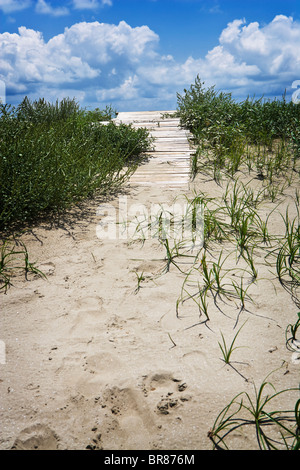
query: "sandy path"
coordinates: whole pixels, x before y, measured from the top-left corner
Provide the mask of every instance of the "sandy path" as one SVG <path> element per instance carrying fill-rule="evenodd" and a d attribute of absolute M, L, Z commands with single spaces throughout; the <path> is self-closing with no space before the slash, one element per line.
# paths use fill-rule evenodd
<path fill-rule="evenodd" d="M 278 369 L 271 381 L 279 389 L 298 386 L 299 364 L 285 346 L 285 328 L 295 317 L 296 308 L 289 294 L 277 285 L 277 294 L 269 281 L 261 279 L 269 273 L 261 271 L 261 278 L 253 295 L 252 313 L 243 312 L 241 322 L 248 320 L 239 337 L 238 345 L 247 346 L 234 352 L 235 369 L 224 365 L 218 344 L 221 330 L 228 340 L 233 338 L 237 309 L 233 304 L 230 317 L 223 314 L 212 305 L 209 326 L 199 322 L 199 313 L 192 301 L 182 305 L 180 318 L 176 318 L 176 302 L 180 295 L 183 277 L 173 265 L 165 275 L 155 276 L 164 265 L 164 251 L 156 239 L 147 239 L 144 244 L 127 239 L 99 239 L 95 232 L 101 219 L 98 210 L 101 200 L 87 203 L 84 211 L 75 211 L 55 228 L 42 224 L 23 236 L 31 257 L 48 276 L 47 281 L 33 276 L 28 281 L 16 277 L 13 287 L 1 299 L 0 338 L 6 346 L 6 364 L 0 364 L 1 422 L 0 448 L 79 449 L 125 449 L 129 450 L 152 449 L 204 450 L 213 448 L 207 435 L 218 413 L 238 393 L 245 390 L 253 395 L 253 383 L 259 384 L 271 371 Z M 162 190 L 158 187 L 131 187 L 125 195 L 129 209 L 138 203 L 149 209 L 152 203 L 173 204 L 175 195 L 190 194 L 197 188 L 215 195 L 219 189 L 213 182 L 206 182 L 200 176 L 188 190 Z M 255 439 L 246 434 L 235 438 L 234 448 L 255 448 Z M 136 272 L 144 274 L 145 279 L 137 293 Z M 118 210 L 120 198 L 116 197 L 109 202 Z M 283 398 L 282 406 L 293 407 L 293 402 Z M 274 213 L 273 227 L 281 217 Z"/>

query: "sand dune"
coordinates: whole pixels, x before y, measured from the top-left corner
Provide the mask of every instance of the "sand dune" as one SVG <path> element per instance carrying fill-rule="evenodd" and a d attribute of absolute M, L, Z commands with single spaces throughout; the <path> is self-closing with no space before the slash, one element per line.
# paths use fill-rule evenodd
<path fill-rule="evenodd" d="M 165 264 L 163 247 L 157 240 L 99 239 L 95 232 L 101 219 L 97 210 L 102 201 L 94 200 L 65 216 L 55 228 L 43 222 L 22 236 L 30 255 L 47 275 L 47 280 L 33 276 L 26 280 L 16 277 L 13 285 L 1 299 L 0 338 L 6 344 L 6 362 L 0 366 L 1 414 L 0 449 L 113 449 L 139 450 L 143 449 L 204 450 L 213 448 L 208 433 L 221 409 L 238 393 L 245 390 L 252 396 L 254 383 L 259 385 L 271 371 L 275 371 L 270 380 L 278 390 L 297 386 L 299 375 L 299 356 L 288 351 L 285 344 L 285 328 L 295 317 L 296 308 L 290 295 L 275 281 L 272 273 L 258 260 L 259 278 L 251 293 L 254 299 L 248 311 L 242 311 L 239 326 L 248 319 L 240 334 L 236 345 L 244 346 L 233 353 L 233 367 L 224 364 L 218 343 L 222 332 L 228 341 L 232 340 L 239 306 L 232 302 L 223 314 L 213 303 L 209 305 L 210 321 L 205 324 L 193 300 L 180 305 L 180 315 L 176 316 L 176 303 L 182 291 L 183 274 L 172 264 L 168 273 L 160 274 Z M 160 189 L 159 185 L 146 187 L 130 185 L 123 191 L 129 208 L 138 202 L 148 209 L 154 202 L 172 204 L 179 195 L 192 195 L 195 188 L 214 196 L 221 190 L 217 185 L 199 175 L 188 189 Z M 256 448 L 255 434 L 242 433 L 234 436 L 234 448 Z M 281 216 L 275 210 L 270 227 L 279 227 Z M 279 406 L 294 407 L 294 402 L 283 396 Z M 117 195 L 108 202 L 118 210 L 119 199 Z M 138 289 L 137 273 L 144 275 Z"/>

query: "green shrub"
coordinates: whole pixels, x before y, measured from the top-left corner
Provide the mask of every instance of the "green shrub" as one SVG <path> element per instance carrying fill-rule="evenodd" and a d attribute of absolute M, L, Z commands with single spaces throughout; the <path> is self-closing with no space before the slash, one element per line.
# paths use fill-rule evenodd
<path fill-rule="evenodd" d="M 107 125 L 91 121 L 91 114 L 79 108 L 75 101 L 67 99 L 53 105 L 41 100 L 31 103 L 26 97 L 17 108 L 6 105 L 0 105 L 0 230 L 8 230 L 12 224 L 31 221 L 44 214 L 64 209 L 73 203 L 93 195 L 96 190 L 105 194 L 118 186 L 135 168 L 144 153 L 150 148 L 151 142 L 148 131 L 144 129 L 134 129 L 123 124 L 119 126 L 112 121 Z M 108 114 L 105 110 L 103 115 L 107 120 Z M 99 119 L 101 111 L 96 111 Z"/>
<path fill-rule="evenodd" d="M 189 129 L 198 148 L 193 163 L 193 175 L 200 167 L 211 170 L 215 181 L 220 182 L 221 172 L 226 173 L 232 178 L 245 162 L 249 170 L 256 168 L 258 175 L 273 184 L 274 176 L 287 172 L 293 162 L 292 170 L 297 172 L 300 153 L 300 107 L 292 102 L 287 102 L 285 95 L 279 100 L 249 99 L 240 102 L 234 101 L 231 94 L 217 91 L 214 86 L 206 88 L 198 75 L 194 83 L 189 90 L 185 89 L 183 95 L 177 94 L 177 114 L 183 127 Z M 197 164 L 200 157 L 201 165 Z"/>
<path fill-rule="evenodd" d="M 274 138 L 285 138 L 290 137 L 292 130 L 298 137 L 298 133 L 300 118 L 300 107 L 292 102 L 287 102 L 284 94 L 281 100 L 275 99 L 273 101 L 261 99 L 252 99 L 248 98 L 242 102 L 238 102 L 233 99 L 231 93 L 226 93 L 217 91 L 214 86 L 205 89 L 205 83 L 197 76 L 194 84 L 192 84 L 189 90 L 185 89 L 183 95 L 177 94 L 177 99 L 178 113 L 180 117 L 182 125 L 187 128 L 197 137 L 213 140 L 216 134 L 220 134 L 220 125 L 223 129 L 223 134 L 231 133 L 234 128 L 236 132 L 242 132 L 253 143 L 265 141 L 266 142 Z"/>

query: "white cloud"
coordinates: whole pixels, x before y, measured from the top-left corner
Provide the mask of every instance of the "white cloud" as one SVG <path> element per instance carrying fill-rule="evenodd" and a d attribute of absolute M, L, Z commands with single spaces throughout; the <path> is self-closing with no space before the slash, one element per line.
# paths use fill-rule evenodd
<path fill-rule="evenodd" d="M 150 60 L 153 56 L 153 48 L 158 40 L 158 36 L 146 26 L 132 28 L 124 21 L 117 25 L 110 25 L 97 22 L 89 23 L 82 22 L 65 29 L 64 33 L 55 36 L 46 43 L 40 32 L 22 27 L 14 34 L 6 33 L 0 34 L 0 78 L 6 82 L 8 90 L 11 94 L 18 93 L 35 94 L 39 89 L 45 91 L 49 87 L 49 94 L 53 88 L 69 90 L 71 83 L 74 88 L 92 92 L 98 89 L 120 88 L 119 95 L 115 90 L 112 96 L 123 96 L 128 99 L 132 94 L 131 89 L 136 81 L 135 77 L 132 83 L 130 78 L 139 63 L 144 60 Z"/>
<path fill-rule="evenodd" d="M 268 24 L 261 26 L 256 22 L 246 25 L 244 20 L 239 20 L 229 24 L 220 37 L 220 43 L 225 51 L 234 57 L 236 62 L 240 64 L 244 62 L 250 70 L 254 71 L 252 79 L 249 73 L 245 73 L 248 86 L 255 91 L 261 90 L 262 94 L 282 89 L 282 94 L 285 88 L 289 87 L 294 79 L 300 76 L 300 24 L 291 17 L 287 17 L 283 15 L 278 15 Z"/>
<path fill-rule="evenodd" d="M 112 6 L 112 0 L 73 0 L 73 7 L 76 9 L 94 9 L 98 8 L 102 6 Z"/>
<path fill-rule="evenodd" d="M 83 57 L 72 55 L 70 50 L 66 49 L 62 51 L 57 47 L 53 48 L 50 41 L 46 44 L 41 33 L 24 27 L 20 27 L 17 34 L 4 33 L 0 35 L 0 58 L 2 65 L 1 71 L 6 70 L 5 75 L 2 71 L 1 76 L 6 83 L 8 88 L 14 91 L 22 91 L 27 92 L 34 91 L 37 86 L 50 87 L 55 86 L 59 87 L 85 79 L 92 79 L 99 75 L 99 71 L 90 67 Z"/>
<path fill-rule="evenodd" d="M 0 0 L 0 10 L 1 10 L 5 13 L 9 13 L 22 10 L 28 8 L 31 4 L 31 0 Z"/>
<path fill-rule="evenodd" d="M 239 19 L 229 23 L 227 27 L 222 32 L 220 38 L 220 42 L 222 43 L 226 43 L 228 44 L 233 43 L 240 34 L 240 27 L 243 23 L 244 25 L 245 20 L 241 20 Z"/>
<path fill-rule="evenodd" d="M 65 6 L 57 7 L 52 7 L 49 1 L 43 0 L 36 0 L 36 4 L 35 9 L 37 13 L 45 14 L 49 14 L 55 16 L 61 16 L 65 15 L 69 13 L 69 9 Z M 0 0 L 0 11 L 2 10 L 4 14 L 23 10 L 32 6 L 34 0 Z M 72 0 L 70 4 L 73 8 L 77 10 L 81 10 L 85 9 L 90 10 L 98 9 L 98 8 L 106 6 L 113 6 L 113 0 Z"/>
<path fill-rule="evenodd" d="M 8 95 L 18 94 L 39 95 L 51 100 L 55 96 L 73 96 L 71 90 L 84 101 L 83 105 L 90 103 L 97 105 L 114 104 L 119 109 L 154 109 L 158 107 L 170 109 L 176 105 L 176 93 L 190 86 L 198 74 L 207 86 L 216 85 L 218 89 L 232 91 L 234 96 L 246 98 L 248 94 L 261 96 L 274 94 L 278 97 L 300 77 L 300 24 L 289 17 L 278 15 L 268 24 L 262 26 L 256 22 L 247 24 L 245 20 L 239 19 L 232 21 L 221 33 L 218 44 L 202 58 L 188 57 L 184 62 L 177 62 L 172 55 L 161 56 L 157 51 L 159 37 L 148 26 L 132 27 L 123 21 L 116 25 L 94 22 L 90 23 L 82 22 L 73 25 L 62 33 L 53 37 L 47 43 L 40 32 L 21 27 L 16 34 L 4 33 L 0 34 L 0 78 L 6 82 Z"/>
<path fill-rule="evenodd" d="M 97 90 L 96 93 L 97 99 L 102 102 L 106 102 L 110 100 L 131 100 L 137 98 L 139 95 L 139 91 L 137 87 L 139 84 L 139 79 L 135 74 L 133 77 L 131 76 L 127 79 L 125 79 L 123 83 L 119 86 L 114 88 L 103 90 Z"/>
<path fill-rule="evenodd" d="M 220 43 L 232 54 L 238 59 L 246 60 L 248 64 L 256 64 L 261 70 L 269 73 L 272 66 L 273 61 L 278 59 L 279 56 L 285 56 L 287 52 L 297 66 L 299 65 L 300 39 L 300 24 L 292 19 L 282 15 L 275 17 L 273 21 L 262 27 L 256 22 L 245 25 L 243 21 L 235 24 L 231 23 L 222 33 L 220 39 Z"/>
<path fill-rule="evenodd" d="M 64 7 L 58 7 L 56 8 L 52 7 L 50 3 L 45 1 L 46 0 L 38 0 L 35 8 L 36 12 L 42 14 L 46 14 L 54 16 L 62 16 L 70 14 L 68 8 Z"/>

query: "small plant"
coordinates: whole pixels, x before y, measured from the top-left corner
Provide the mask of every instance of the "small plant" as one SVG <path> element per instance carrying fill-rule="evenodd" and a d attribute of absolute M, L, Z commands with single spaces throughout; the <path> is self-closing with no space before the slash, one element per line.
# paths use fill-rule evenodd
<path fill-rule="evenodd" d="M 26 280 L 29 273 L 35 274 L 42 277 L 46 278 L 45 274 L 35 267 L 34 263 L 30 262 L 29 259 L 28 251 L 24 243 L 20 241 L 16 243 L 9 240 L 6 240 L 1 247 L 0 252 L 0 292 L 2 291 L 6 292 L 8 288 L 12 285 L 12 277 L 19 273 L 24 273 Z"/>
<path fill-rule="evenodd" d="M 190 258 L 195 259 L 195 256 L 186 254 L 180 249 L 182 245 L 184 249 L 184 243 L 182 242 L 174 242 L 174 244 L 171 248 L 168 237 L 166 238 L 161 240 L 162 245 L 165 247 L 166 251 L 166 255 L 164 261 L 166 261 L 166 264 L 162 271 L 162 273 L 168 273 L 172 264 L 183 274 L 187 274 L 180 268 L 179 263 L 175 261 L 178 258 Z"/>
<path fill-rule="evenodd" d="M 144 272 L 143 272 L 140 274 L 136 271 L 133 272 L 136 274 L 137 280 L 137 286 L 134 292 L 136 293 L 134 294 L 137 294 L 141 288 L 141 283 L 146 280 L 145 279 Z"/>
<path fill-rule="evenodd" d="M 285 218 L 283 217 L 285 225 L 286 231 L 285 235 L 281 241 L 280 239 L 280 248 L 276 250 L 273 250 L 273 254 L 277 251 L 276 258 L 276 269 L 278 278 L 282 286 L 291 293 L 293 299 L 296 305 L 299 307 L 300 303 L 298 290 L 300 286 L 300 237 L 299 216 L 291 221 L 290 220 L 287 211 Z"/>
<path fill-rule="evenodd" d="M 295 391 L 299 392 L 299 389 L 295 388 L 287 389 L 276 392 L 274 387 L 266 378 L 258 389 L 254 386 L 255 392 L 255 396 L 252 398 L 248 392 L 242 392 L 236 395 L 226 407 L 220 412 L 215 421 L 212 429 L 209 431 L 208 436 L 213 443 L 213 449 L 229 450 L 227 443 L 228 438 L 234 431 L 235 435 L 239 429 L 246 427 L 252 429 L 257 442 L 259 450 L 300 450 L 300 437 L 299 433 L 300 417 L 300 399 L 297 400 L 294 409 L 284 410 L 268 410 L 268 405 L 282 394 Z M 267 387 L 271 387 L 274 392 L 269 395 L 265 393 Z"/>
<path fill-rule="evenodd" d="M 219 216 L 219 209 L 211 209 L 206 206 L 204 212 L 204 238 L 203 245 L 204 243 L 204 248 L 208 248 L 211 242 L 215 241 L 220 243 L 228 238 L 227 229 L 227 225 Z"/>
<path fill-rule="evenodd" d="M 241 213 L 239 219 L 236 223 L 236 228 L 235 226 L 237 244 L 241 255 L 247 250 L 248 252 L 249 242 L 256 236 L 256 232 L 253 230 L 251 225 L 253 221 L 254 217 L 254 213 Z"/>
<path fill-rule="evenodd" d="M 192 181 L 195 178 L 198 172 L 198 152 L 196 151 L 193 155 L 192 153 L 191 164 L 191 173 Z"/>
<path fill-rule="evenodd" d="M 224 285 L 223 280 L 226 274 L 226 271 L 221 274 L 221 271 L 225 262 L 229 255 L 227 256 L 222 260 L 222 251 L 221 251 L 218 259 L 217 262 L 213 262 L 212 266 L 212 270 L 214 277 L 215 282 L 214 283 L 214 289 L 219 297 L 223 294 L 226 296 L 227 294 L 227 290 L 225 287 L 225 283 Z"/>
<path fill-rule="evenodd" d="M 245 289 L 244 287 L 243 278 L 241 278 L 240 285 L 234 280 L 232 280 L 232 284 L 234 288 L 236 295 L 240 302 L 240 309 L 238 313 L 236 321 L 235 326 L 238 324 L 239 318 L 242 312 L 245 311 L 249 312 L 246 307 L 246 300 L 248 300 L 252 301 L 251 297 L 247 294 L 247 291 L 251 284 L 249 284 Z"/>
<path fill-rule="evenodd" d="M 263 244 L 267 245 L 271 243 L 271 237 L 269 233 L 268 226 L 268 222 L 271 215 L 276 208 L 269 212 L 269 213 L 266 219 L 267 220 L 262 220 L 262 219 L 257 213 L 255 218 L 254 219 L 254 224 L 255 226 L 258 230 L 258 234 L 261 236 Z"/>
<path fill-rule="evenodd" d="M 198 286 L 196 292 L 192 294 L 183 286 L 182 291 L 181 297 L 177 299 L 176 306 L 176 315 L 179 319 L 179 307 L 180 303 L 182 304 L 188 300 L 191 300 L 197 305 L 200 318 L 204 313 L 205 319 L 203 323 L 207 324 L 206 323 L 210 320 L 208 312 L 208 295 L 209 289 L 206 287 L 200 286 L 200 284 L 198 281 Z M 183 296 L 183 291 L 187 294 L 185 298 Z"/>
<path fill-rule="evenodd" d="M 286 345 L 288 349 L 292 351 L 299 350 L 300 348 L 300 342 L 297 338 L 297 333 L 300 328 L 300 312 L 298 312 L 298 320 L 293 324 L 289 324 L 286 329 Z"/>
<path fill-rule="evenodd" d="M 208 307 L 208 294 L 211 287 L 212 283 L 205 282 L 205 286 L 201 285 L 198 278 L 199 270 L 194 263 L 189 272 L 185 276 L 181 289 L 181 294 L 176 303 L 176 315 L 179 319 L 179 305 L 191 300 L 197 305 L 200 317 L 203 313 L 207 319 L 203 323 L 209 322 Z M 196 281 L 191 279 L 193 274 L 196 275 Z M 190 288 L 191 284 L 194 290 L 194 291 L 190 293 Z M 202 257 L 201 267 L 204 259 Z M 202 266 L 200 270 L 202 271 Z"/>
<path fill-rule="evenodd" d="M 251 278 L 250 283 L 254 283 L 257 279 L 258 275 L 258 272 L 255 266 L 254 259 L 254 254 L 253 256 L 254 251 L 254 247 L 252 247 L 251 251 L 247 249 L 246 252 L 247 253 L 243 253 L 243 257 L 249 266 L 251 270 L 252 277 Z"/>
<path fill-rule="evenodd" d="M 235 342 L 241 330 L 245 324 L 246 322 L 239 328 L 239 329 L 235 335 L 230 345 L 228 346 L 227 346 L 223 333 L 221 332 L 222 339 L 222 343 L 218 342 L 220 348 L 222 353 L 225 364 L 230 364 L 231 354 L 232 356 L 233 351 L 241 347 L 242 346 L 238 346 L 234 347 Z"/>
<path fill-rule="evenodd" d="M 205 316 L 206 317 L 205 324 L 208 320 L 209 322 L 208 307 L 207 296 L 208 292 L 208 288 L 200 289 L 200 285 L 198 285 L 199 293 L 199 300 L 200 302 L 198 304 L 200 313 L 201 315 L 201 311 Z"/>

